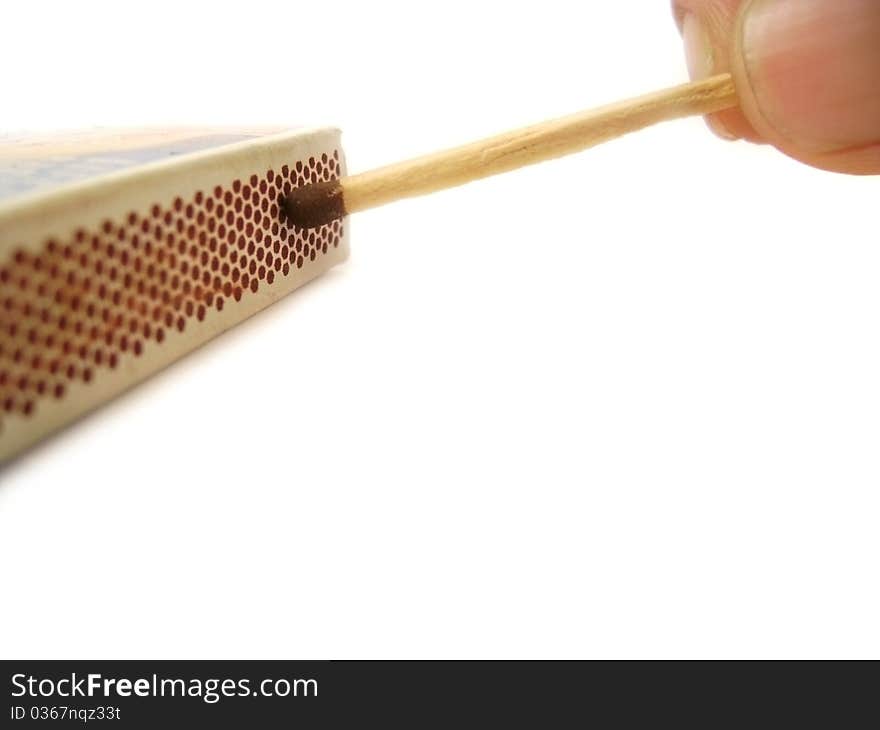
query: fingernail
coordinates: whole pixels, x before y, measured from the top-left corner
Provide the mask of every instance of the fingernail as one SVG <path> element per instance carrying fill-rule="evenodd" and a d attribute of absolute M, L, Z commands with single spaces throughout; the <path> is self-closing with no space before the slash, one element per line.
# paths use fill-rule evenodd
<path fill-rule="evenodd" d="M 715 63 L 711 41 L 703 25 L 695 14 L 689 13 L 684 17 L 682 31 L 685 48 L 685 56 L 690 78 L 695 81 L 707 78 L 713 74 Z"/>
<path fill-rule="evenodd" d="M 743 17 L 741 43 L 746 73 L 758 109 L 768 124 L 785 139 L 803 149 L 830 152 L 876 143 L 880 137 L 880 2 L 876 0 L 752 0 Z"/>
<path fill-rule="evenodd" d="M 707 78 L 716 73 L 716 61 L 711 39 L 700 19 L 692 13 L 687 13 L 682 23 L 682 32 L 685 48 L 685 57 L 690 78 L 695 81 Z M 730 140 L 737 139 L 726 127 L 716 114 L 707 118 L 707 124 L 720 137 Z"/>

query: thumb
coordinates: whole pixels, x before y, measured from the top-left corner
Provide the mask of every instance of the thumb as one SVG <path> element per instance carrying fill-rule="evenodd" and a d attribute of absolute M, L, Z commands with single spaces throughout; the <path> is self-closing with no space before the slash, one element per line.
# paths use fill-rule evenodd
<path fill-rule="evenodd" d="M 682 19 L 689 58 L 711 59 L 715 68 L 707 68 L 707 62 L 689 64 L 693 75 L 729 70 L 734 77 L 744 118 L 739 124 L 735 115 L 729 115 L 727 124 L 716 122 L 715 126 L 728 134 L 768 142 L 798 160 L 823 169 L 860 174 L 880 174 L 880 0 L 681 0 L 676 4 Z M 702 43 L 711 45 L 701 51 L 693 47 Z"/>

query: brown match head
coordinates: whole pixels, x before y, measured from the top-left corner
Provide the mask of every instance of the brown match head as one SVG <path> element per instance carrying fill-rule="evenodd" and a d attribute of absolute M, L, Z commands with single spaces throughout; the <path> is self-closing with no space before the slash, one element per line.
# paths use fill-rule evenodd
<path fill-rule="evenodd" d="M 297 227 L 309 229 L 324 225 L 347 215 L 344 200 L 343 189 L 339 180 L 328 181 L 309 184 L 292 190 L 285 200 L 284 205 L 285 210 L 291 222 Z"/>

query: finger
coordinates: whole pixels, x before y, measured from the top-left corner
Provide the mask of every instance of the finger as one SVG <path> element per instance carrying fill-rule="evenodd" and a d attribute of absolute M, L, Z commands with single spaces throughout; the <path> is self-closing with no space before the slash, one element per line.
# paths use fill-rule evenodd
<path fill-rule="evenodd" d="M 740 110 L 715 116 L 709 123 L 721 135 L 769 142 L 787 154 L 810 165 L 836 171 L 867 174 L 880 172 L 880 4 L 877 0 L 676 0 L 674 6 L 685 40 L 691 73 L 700 76 L 726 71 L 733 73 L 740 99 Z"/>
<path fill-rule="evenodd" d="M 690 77 L 695 81 L 717 74 L 733 71 L 731 61 L 733 55 L 738 11 L 744 0 L 674 0 L 673 5 L 675 16 L 684 40 L 686 58 Z M 748 139 L 755 142 L 763 141 L 740 109 L 732 109 L 709 116 L 706 121 L 714 132 L 725 139 Z"/>

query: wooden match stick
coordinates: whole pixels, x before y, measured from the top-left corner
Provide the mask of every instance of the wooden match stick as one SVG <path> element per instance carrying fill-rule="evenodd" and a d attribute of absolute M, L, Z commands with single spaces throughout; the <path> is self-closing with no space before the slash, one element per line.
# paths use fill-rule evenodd
<path fill-rule="evenodd" d="M 577 152 L 661 122 L 696 115 L 706 115 L 736 106 L 737 98 L 733 79 L 728 73 L 707 79 L 663 90 L 596 109 L 545 122 L 458 147 L 390 165 L 334 181 L 311 184 L 293 190 L 286 201 L 286 210 L 293 224 L 306 228 L 318 227 L 351 213 L 383 205 L 400 199 L 418 196 Z"/>

